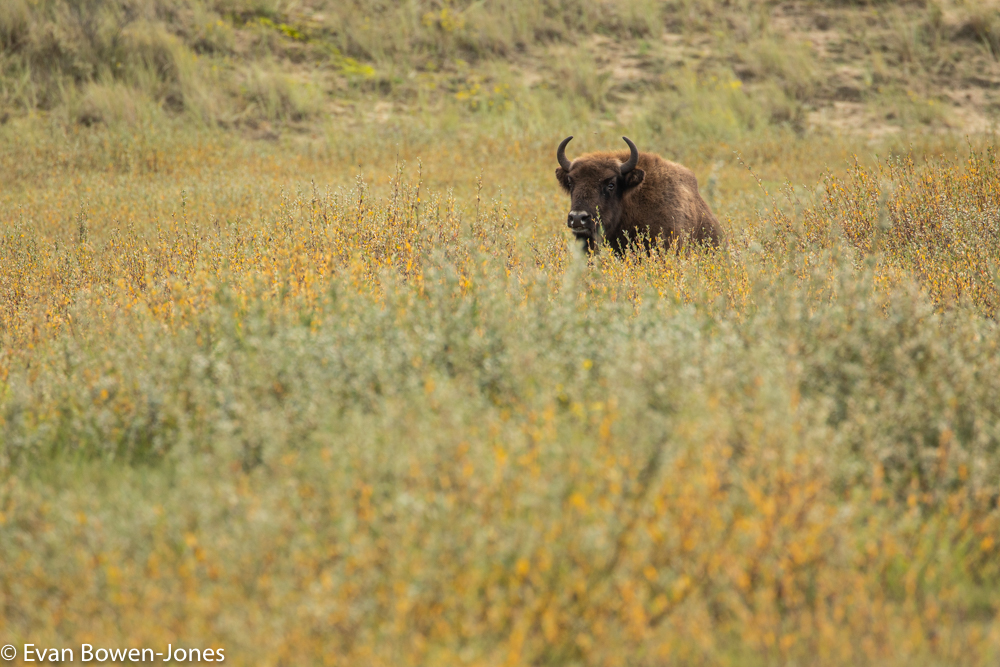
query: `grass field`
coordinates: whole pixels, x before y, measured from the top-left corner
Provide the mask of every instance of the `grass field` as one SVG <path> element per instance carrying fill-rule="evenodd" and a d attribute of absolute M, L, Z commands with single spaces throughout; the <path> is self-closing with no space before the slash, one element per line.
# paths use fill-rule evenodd
<path fill-rule="evenodd" d="M 0 645 L 47 647 L 174 648 L 224 648 L 226 661 L 242 665 L 994 665 L 1000 657 L 1000 171 L 993 128 L 1000 103 L 1000 16 L 990 3 L 682 0 L 367 3 L 264 0 L 14 0 L 0 5 Z M 564 225 L 567 202 L 553 177 L 557 141 L 572 133 L 572 152 L 622 147 L 621 136 L 691 167 L 728 233 L 723 249 L 581 256 Z"/>

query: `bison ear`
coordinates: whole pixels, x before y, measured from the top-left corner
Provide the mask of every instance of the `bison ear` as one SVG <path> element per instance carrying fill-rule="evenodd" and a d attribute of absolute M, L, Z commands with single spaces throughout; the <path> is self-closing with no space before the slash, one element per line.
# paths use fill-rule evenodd
<path fill-rule="evenodd" d="M 568 174 L 562 167 L 557 167 L 555 171 L 557 179 L 562 188 L 568 193 L 570 193 L 571 189 L 569 185 L 569 181 Z"/>
<path fill-rule="evenodd" d="M 644 181 L 645 172 L 641 169 L 637 169 L 637 168 L 630 171 L 623 176 L 623 190 L 628 190 L 638 186 Z"/>

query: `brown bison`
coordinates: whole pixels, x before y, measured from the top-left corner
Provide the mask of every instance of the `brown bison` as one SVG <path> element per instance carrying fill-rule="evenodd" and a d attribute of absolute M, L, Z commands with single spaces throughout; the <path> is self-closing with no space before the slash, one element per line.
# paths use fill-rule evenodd
<path fill-rule="evenodd" d="M 588 251 L 593 252 L 599 247 L 601 230 L 612 249 L 621 253 L 630 241 L 643 240 L 647 246 L 658 239 L 668 248 L 676 240 L 679 248 L 685 239 L 717 246 L 721 240 L 722 229 L 699 192 L 696 177 L 688 168 L 650 153 L 640 153 L 632 141 L 623 136 L 630 152 L 595 152 L 583 155 L 571 162 L 565 155 L 565 147 L 573 137 L 563 139 L 557 150 L 558 167 L 555 172 L 559 183 L 571 196 L 571 208 L 567 224 Z"/>

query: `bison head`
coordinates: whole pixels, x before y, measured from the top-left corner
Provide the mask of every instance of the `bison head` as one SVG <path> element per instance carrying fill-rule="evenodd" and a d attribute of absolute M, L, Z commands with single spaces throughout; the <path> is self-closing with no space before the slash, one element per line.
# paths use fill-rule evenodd
<path fill-rule="evenodd" d="M 571 209 L 566 223 L 577 237 L 583 240 L 587 249 L 594 249 L 597 242 L 598 226 L 602 227 L 606 235 L 614 232 L 621 223 L 624 195 L 631 189 L 642 183 L 645 175 L 644 171 L 636 168 L 639 156 L 636 146 L 627 137 L 623 137 L 630 150 L 630 157 L 623 163 L 612 153 L 597 153 L 583 156 L 571 163 L 565 156 L 565 147 L 573 137 L 563 139 L 557 150 L 557 157 L 560 167 L 556 169 L 556 175 L 561 187 L 571 195 Z"/>

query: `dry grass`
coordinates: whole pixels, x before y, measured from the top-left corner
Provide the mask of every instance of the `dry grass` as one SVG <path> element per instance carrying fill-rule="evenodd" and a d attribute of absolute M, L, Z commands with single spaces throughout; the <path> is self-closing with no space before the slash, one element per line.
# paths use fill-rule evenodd
<path fill-rule="evenodd" d="M 445 664 L 622 664 L 819 661 L 823 664 L 991 663 L 997 654 L 996 589 L 999 376 L 995 322 L 998 174 L 991 149 L 919 165 L 894 159 L 826 180 L 822 198 L 735 219 L 729 249 L 684 255 L 576 258 L 553 218 L 561 210 L 551 191 L 515 170 L 523 161 L 508 143 L 483 147 L 494 175 L 514 196 L 478 195 L 472 178 L 456 197 L 434 191 L 428 165 L 338 189 L 302 183 L 308 173 L 340 178 L 320 157 L 243 153 L 241 144 L 171 141 L 172 148 L 112 148 L 125 139 L 104 135 L 111 171 L 84 164 L 4 197 L 3 264 L 0 537 L 11 566 L 2 576 L 5 638 L 15 644 L 137 646 L 224 646 L 227 659 L 242 663 Z M 455 154 L 428 149 L 426 163 L 443 167 Z"/>
<path fill-rule="evenodd" d="M 18 646 L 221 647 L 236 664 L 455 665 L 659 665 L 663 664 L 992 665 L 999 657 L 1000 336 L 1000 176 L 992 137 L 948 135 L 948 115 L 921 117 L 918 110 L 946 96 L 927 75 L 936 55 L 977 50 L 966 73 L 994 62 L 965 6 L 821 3 L 801 13 L 755 2 L 521 3 L 405 3 L 373 12 L 366 3 L 198 2 L 94 3 L 90 25 L 59 0 L 0 3 L 0 174 L 0 627 L 0 639 Z M 580 257 L 562 224 L 566 204 L 553 179 L 555 143 L 572 132 L 579 152 L 618 146 L 622 135 L 693 168 L 730 234 L 722 250 Z M 895 45 L 869 70 L 837 69 L 837 89 L 877 122 L 881 137 L 819 130 L 808 120 L 830 92 L 830 53 L 866 49 L 872 39 Z M 578 33 L 597 46 L 587 60 L 569 60 Z M 550 71 L 524 65 L 538 54 L 562 55 Z"/>

